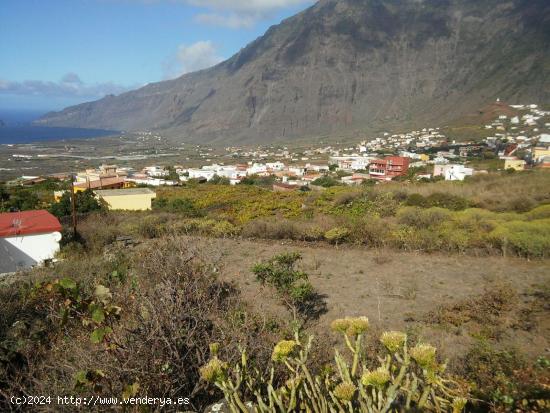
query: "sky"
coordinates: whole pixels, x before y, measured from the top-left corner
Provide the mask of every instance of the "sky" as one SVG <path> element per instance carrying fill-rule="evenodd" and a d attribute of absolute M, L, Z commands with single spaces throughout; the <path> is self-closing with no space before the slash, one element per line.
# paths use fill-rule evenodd
<path fill-rule="evenodd" d="M 0 0 L 0 110 L 58 110 L 70 105 L 97 99 L 109 94 L 117 94 L 154 82 L 177 77 L 183 74 L 208 67 L 228 58 L 266 31 L 272 25 L 313 4 L 314 0 Z"/>

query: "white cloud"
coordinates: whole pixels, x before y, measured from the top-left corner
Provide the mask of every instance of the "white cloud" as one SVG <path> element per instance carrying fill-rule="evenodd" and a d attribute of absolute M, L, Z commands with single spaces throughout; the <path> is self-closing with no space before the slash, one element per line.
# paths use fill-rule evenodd
<path fill-rule="evenodd" d="M 195 16 L 195 20 L 201 23 L 218 26 L 222 26 L 236 29 L 253 27 L 256 22 L 272 17 L 277 11 L 288 7 L 297 6 L 305 4 L 313 3 L 313 0 L 184 0 L 189 4 L 207 9 L 208 13 L 202 13 Z"/>
<path fill-rule="evenodd" d="M 286 8 L 304 5 L 313 4 L 316 0 L 133 0 L 151 4 L 169 1 L 191 5 L 206 10 L 194 16 L 196 22 L 217 26 L 222 26 L 235 29 L 250 28 L 259 21 L 267 19 L 271 17 L 278 11 Z"/>
<path fill-rule="evenodd" d="M 172 78 L 177 77 L 183 74 L 211 67 L 224 60 L 219 54 L 213 42 L 209 41 L 199 41 L 190 45 L 180 45 L 176 53 L 166 63 L 164 68 L 165 78 Z"/>
<path fill-rule="evenodd" d="M 313 2 L 310 0 L 187 0 L 188 3 L 197 6 L 220 10 L 226 10 L 235 12 L 264 13 L 284 8 Z"/>
<path fill-rule="evenodd" d="M 119 94 L 131 89 L 131 88 L 115 84 L 111 82 L 104 83 L 88 84 L 84 83 L 76 73 L 66 73 L 59 82 L 35 80 L 27 80 L 19 82 L 0 79 L 0 94 L 22 95 L 62 97 L 98 98 L 110 94 Z"/>
<path fill-rule="evenodd" d="M 236 13 L 223 14 L 215 13 L 203 13 L 195 16 L 195 21 L 209 25 L 214 26 L 220 26 L 227 27 L 233 29 L 250 28 L 254 26 L 257 21 L 257 17 L 245 14 L 246 15 L 239 15 Z"/>

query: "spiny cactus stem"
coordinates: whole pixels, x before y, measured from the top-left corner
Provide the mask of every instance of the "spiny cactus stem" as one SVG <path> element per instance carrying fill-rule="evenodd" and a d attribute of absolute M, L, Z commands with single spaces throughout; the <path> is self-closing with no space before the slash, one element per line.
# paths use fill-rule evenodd
<path fill-rule="evenodd" d="M 411 398 L 414 393 L 415 395 L 417 390 L 418 384 L 418 380 L 416 376 L 413 376 L 412 382 L 410 386 L 410 388 L 408 384 L 410 380 L 408 376 L 407 377 L 407 383 L 406 388 L 408 389 L 407 394 L 406 405 L 406 409 L 410 409 Z"/>
<path fill-rule="evenodd" d="M 435 390 L 432 388 L 430 392 L 431 395 L 435 405 L 438 412 L 441 411 L 441 406 L 438 398 L 436 397 Z"/>
<path fill-rule="evenodd" d="M 315 381 L 313 380 L 308 368 L 305 364 L 301 365 L 302 370 L 304 373 L 307 381 L 311 387 L 312 392 L 315 397 L 312 399 L 315 410 L 318 411 L 319 407 L 317 404 L 316 400 L 320 400 L 321 399 L 321 395 L 319 390 L 315 383 Z M 307 385 L 306 388 L 307 390 Z"/>
<path fill-rule="evenodd" d="M 286 359 L 284 362 L 284 363 L 288 370 L 295 374 L 296 372 L 296 371 L 290 364 Z"/>
<path fill-rule="evenodd" d="M 288 410 L 287 408 L 287 413 L 293 412 L 296 406 L 296 387 L 294 384 L 291 389 L 291 395 Z"/>
<path fill-rule="evenodd" d="M 354 347 L 351 343 L 347 334 L 344 334 L 345 341 L 346 345 L 353 355 L 354 351 L 355 353 L 355 349 Z"/>
<path fill-rule="evenodd" d="M 240 412 L 235 406 L 234 399 L 231 394 L 230 390 L 224 382 L 214 382 L 215 386 L 222 390 L 222 391 L 232 413 L 240 413 Z"/>
<path fill-rule="evenodd" d="M 268 412 L 269 410 L 268 406 L 265 404 L 261 395 L 258 391 L 255 391 L 254 394 L 256 397 L 256 398 L 260 411 L 265 412 L 263 411 Z"/>
<path fill-rule="evenodd" d="M 418 403 L 418 407 L 422 409 L 425 406 L 431 391 L 431 386 L 429 383 L 425 388 L 420 398 Z"/>
<path fill-rule="evenodd" d="M 361 346 L 362 335 L 361 334 L 357 336 L 357 337 L 355 345 L 353 362 L 352 365 L 351 376 L 354 377 L 356 376 L 357 369 L 359 361 Z"/>
<path fill-rule="evenodd" d="M 399 372 L 392 384 L 388 389 L 387 394 L 387 400 L 383 410 L 381 411 L 385 412 L 389 411 L 394 400 L 397 394 L 397 390 L 400 386 L 403 380 L 408 369 L 409 365 L 408 361 L 402 364 Z"/>
<path fill-rule="evenodd" d="M 284 405 L 281 399 L 277 394 L 272 385 L 273 384 L 269 384 L 268 387 L 268 397 L 274 400 L 274 401 L 281 411 L 282 412 L 286 411 L 285 410 Z"/>

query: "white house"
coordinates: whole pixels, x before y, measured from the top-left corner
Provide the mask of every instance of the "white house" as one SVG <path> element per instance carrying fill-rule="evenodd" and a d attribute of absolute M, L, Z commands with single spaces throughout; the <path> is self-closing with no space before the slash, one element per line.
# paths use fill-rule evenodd
<path fill-rule="evenodd" d="M 304 167 L 298 166 L 291 166 L 288 168 L 288 172 L 296 176 L 302 176 L 305 174 L 306 170 Z"/>
<path fill-rule="evenodd" d="M 46 260 L 53 259 L 60 247 L 62 226 L 56 217 L 45 210 L 35 210 L 0 214 L 0 274 L 13 272 L 41 264 Z"/>
<path fill-rule="evenodd" d="M 144 173 L 145 173 L 149 176 L 157 178 L 161 178 L 166 176 L 169 175 L 169 171 L 165 170 L 162 167 L 158 166 L 148 166 L 144 168 Z"/>
<path fill-rule="evenodd" d="M 216 172 L 212 170 L 203 169 L 199 169 L 190 168 L 187 172 L 189 173 L 188 178 L 191 179 L 198 179 L 203 178 L 207 180 L 208 181 L 212 179 L 216 174 Z"/>
<path fill-rule="evenodd" d="M 248 168 L 247 169 L 247 174 L 250 175 L 254 175 L 259 174 L 257 175 L 262 175 L 267 173 L 267 166 L 264 164 L 258 163 L 254 163 L 253 165 Z"/>
<path fill-rule="evenodd" d="M 272 170 L 273 171 L 281 171 L 285 168 L 285 164 L 283 162 L 277 161 L 269 163 L 271 162 L 266 163 L 267 168 Z"/>
<path fill-rule="evenodd" d="M 452 164 L 440 165 L 436 164 L 434 167 L 434 177 L 439 176 L 444 176 L 445 180 L 454 181 L 460 181 L 464 180 L 466 176 L 473 176 L 473 168 L 468 168 L 463 165 L 457 164 Z"/>

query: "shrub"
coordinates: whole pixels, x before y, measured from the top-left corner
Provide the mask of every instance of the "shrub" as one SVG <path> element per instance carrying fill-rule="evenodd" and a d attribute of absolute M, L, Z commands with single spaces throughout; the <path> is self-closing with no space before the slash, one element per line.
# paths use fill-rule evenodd
<path fill-rule="evenodd" d="M 536 206 L 536 203 L 532 200 L 528 198 L 521 197 L 517 197 L 507 202 L 505 206 L 505 210 L 520 212 L 526 212 L 532 209 Z"/>
<path fill-rule="evenodd" d="M 550 204 L 546 205 L 542 205 L 532 210 L 526 214 L 525 215 L 527 219 L 531 220 L 546 219 L 550 219 Z"/>
<path fill-rule="evenodd" d="M 219 253 L 206 245 L 197 245 L 178 238 L 168 238 L 153 244 L 133 257 L 130 275 L 108 285 L 100 282 L 101 276 L 94 274 L 96 257 L 82 270 L 83 261 L 73 265 L 75 278 L 43 279 L 40 284 L 21 282 L 0 288 L 0 298 L 4 304 L 0 321 L 0 383 L 2 395 L 43 394 L 79 396 L 121 397 L 154 395 L 158 397 L 189 397 L 194 407 L 200 411 L 220 398 L 206 391 L 199 379 L 199 367 L 208 360 L 208 343 L 224 340 L 223 354 L 231 361 L 237 352 L 238 343 L 246 345 L 252 357 L 262 366 L 271 355 L 262 349 L 270 340 L 258 318 L 247 310 L 234 287 L 217 279 Z M 12 411 L 9 401 L 0 396 L 0 411 Z M 52 410 L 36 406 L 36 411 Z"/>
<path fill-rule="evenodd" d="M 457 211 L 466 209 L 470 206 L 470 202 L 465 198 L 459 196 L 446 193 L 439 192 L 435 192 L 426 197 L 426 206 L 431 207 L 437 207 L 444 208 Z"/>
<path fill-rule="evenodd" d="M 336 227 L 331 229 L 324 234 L 325 239 L 331 243 L 337 245 L 340 243 L 345 241 L 350 235 L 350 230 L 344 227 Z"/>
<path fill-rule="evenodd" d="M 282 219 L 276 221 L 272 220 L 261 219 L 248 222 L 244 227 L 242 233 L 243 237 L 248 237 L 268 239 L 298 239 L 299 235 L 299 231 L 296 225 L 293 221 Z"/>
<path fill-rule="evenodd" d="M 75 208 L 77 212 L 81 214 L 93 212 L 104 211 L 108 209 L 105 203 L 98 200 L 92 190 L 86 190 L 81 192 L 76 192 L 75 197 Z M 59 218 L 71 215 L 72 213 L 72 204 L 70 191 L 66 191 L 62 196 L 59 202 L 55 202 L 51 205 L 50 210 L 51 213 Z"/>
<path fill-rule="evenodd" d="M 513 349 L 501 350 L 494 347 L 487 341 L 478 341 L 460 361 L 461 373 L 474 384 L 473 391 L 473 397 L 485 401 L 492 406 L 492 411 L 542 412 L 547 410 L 549 406 L 548 402 L 549 396 L 547 387 L 548 379 L 543 366 L 531 365 Z"/>
<path fill-rule="evenodd" d="M 408 196 L 405 203 L 409 206 L 426 207 L 427 207 L 427 201 L 425 197 L 420 194 L 416 193 L 415 193 L 408 195 Z"/>
<path fill-rule="evenodd" d="M 147 216 L 140 222 L 137 231 L 139 235 L 145 238 L 149 239 L 158 238 L 166 232 L 166 228 L 164 224 L 165 220 L 159 217 L 155 216 Z"/>
<path fill-rule="evenodd" d="M 265 376 L 257 370 L 250 368 L 246 351 L 242 352 L 241 362 L 235 365 L 221 361 L 216 351 L 212 352 L 210 361 L 201 368 L 202 379 L 218 387 L 223 393 L 231 411 L 246 412 L 251 408 L 260 412 L 285 411 L 332 411 L 336 412 L 375 411 L 452 411 L 456 413 L 463 411 L 468 397 L 467 390 L 445 375 L 445 366 L 438 363 L 436 357 L 436 348 L 426 344 L 419 344 L 409 350 L 407 346 L 407 335 L 400 332 L 386 332 L 379 339 L 387 351 L 386 358 L 380 358 L 377 368 L 368 369 L 366 353 L 363 343 L 368 327 L 367 317 L 334 320 L 331 328 L 342 336 L 349 358 L 335 350 L 334 362 L 318 375 L 312 373 L 308 362 L 312 346 L 312 338 L 302 338 L 297 331 L 293 339 L 280 341 L 274 348 L 272 355 L 273 366 L 270 373 Z M 275 370 L 283 375 L 280 381 L 275 379 Z"/>
<path fill-rule="evenodd" d="M 315 305 L 314 301 L 317 297 L 306 273 L 296 269 L 296 265 L 302 256 L 298 253 L 284 253 L 275 256 L 268 260 L 257 264 L 252 268 L 252 272 L 256 275 L 258 281 L 262 284 L 266 284 L 275 288 L 281 298 L 287 307 L 292 311 L 295 319 L 297 312 L 306 317 L 312 315 Z"/>
<path fill-rule="evenodd" d="M 360 220 L 356 221 L 352 227 L 353 230 L 351 236 L 357 241 L 376 248 L 385 246 L 389 238 L 393 227 L 391 222 L 383 219 L 376 215 L 368 215 Z"/>
<path fill-rule="evenodd" d="M 201 211 L 197 208 L 193 201 L 187 198 L 175 198 L 173 199 L 159 198 L 154 200 L 153 209 L 158 210 L 180 214 L 183 216 L 191 218 L 195 217 L 199 217 L 203 215 Z"/>
<path fill-rule="evenodd" d="M 340 182 L 333 178 L 329 176 L 324 176 L 314 180 L 311 184 L 315 186 L 319 186 L 327 188 L 330 187 L 342 185 L 341 182 Z"/>
<path fill-rule="evenodd" d="M 425 228 L 438 225 L 445 221 L 450 219 L 451 215 L 449 210 L 437 207 L 433 207 L 428 209 L 424 209 L 416 207 L 406 207 L 399 210 L 397 214 L 398 221 L 401 223 L 418 228 Z"/>
<path fill-rule="evenodd" d="M 499 225 L 489 234 L 489 238 L 496 248 L 500 248 L 505 255 L 509 252 L 525 257 L 533 257 L 542 258 L 550 256 L 550 219 L 542 219 L 544 220 L 522 221 L 515 221 L 504 223 Z"/>

